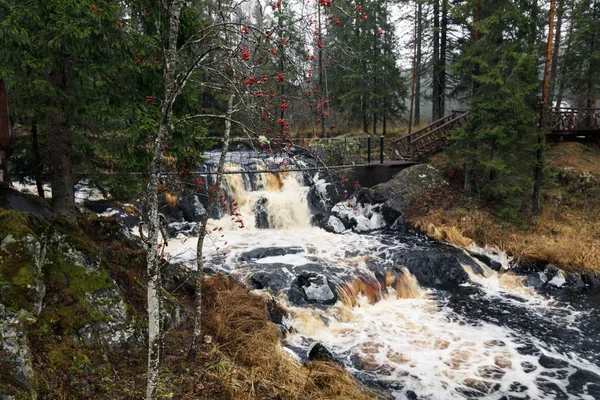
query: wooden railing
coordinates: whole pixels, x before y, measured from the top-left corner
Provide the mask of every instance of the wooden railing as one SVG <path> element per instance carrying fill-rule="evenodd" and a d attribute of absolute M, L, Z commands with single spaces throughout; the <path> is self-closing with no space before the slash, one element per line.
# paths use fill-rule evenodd
<path fill-rule="evenodd" d="M 463 125 L 466 121 L 470 111 L 452 111 L 452 113 L 412 133 L 392 141 L 393 149 L 393 159 L 411 160 L 413 161 L 439 150 L 449 143 L 449 135 L 452 130 Z"/>
<path fill-rule="evenodd" d="M 600 126 L 599 122 L 600 118 L 600 108 L 554 108 L 552 111 L 552 115 L 551 124 L 552 134 L 584 134 L 591 131 L 600 131 Z"/>

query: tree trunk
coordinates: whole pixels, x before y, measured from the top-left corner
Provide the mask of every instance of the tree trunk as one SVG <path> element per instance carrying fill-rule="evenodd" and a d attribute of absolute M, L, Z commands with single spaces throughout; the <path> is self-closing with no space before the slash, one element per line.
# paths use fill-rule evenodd
<path fill-rule="evenodd" d="M 192 360 L 196 358 L 198 348 L 202 334 L 202 319 L 203 315 L 202 308 L 202 285 L 204 278 L 203 244 L 207 233 L 207 228 L 208 216 L 203 219 L 196 249 L 196 265 L 197 269 L 196 273 L 195 292 L 195 318 L 192 341 L 188 354 L 188 358 Z M 223 139 L 223 145 L 218 165 L 215 187 L 220 191 L 225 163 L 230 142 L 231 124 L 231 119 L 233 111 L 234 93 L 232 90 L 228 100 L 227 118 L 225 121 L 225 127 Z M 212 206 L 218 198 L 218 192 L 210 196 L 207 210 L 212 209 Z"/>
<path fill-rule="evenodd" d="M 559 72 L 558 76 L 559 83 L 559 87 L 556 99 L 557 108 L 561 106 L 562 100 L 564 96 L 564 92 L 566 85 L 568 79 L 565 72 L 565 67 L 559 63 L 558 68 Z M 574 25 L 572 15 L 575 8 L 571 7 L 571 20 L 569 26 L 569 30 L 566 47 L 564 55 L 565 59 L 569 57 L 571 50 L 573 34 Z"/>
<path fill-rule="evenodd" d="M 554 47 L 553 51 L 551 67 L 549 96 L 548 103 L 551 108 L 553 106 L 554 96 L 556 92 L 558 71 L 558 63 L 560 52 L 560 48 L 562 32 L 562 24 L 564 13 L 564 0 L 559 0 L 557 11 Z M 555 107 L 561 107 L 558 103 Z"/>
<path fill-rule="evenodd" d="M 445 103 L 446 81 L 446 58 L 447 40 L 448 18 L 448 0 L 442 0 L 441 34 L 439 68 L 439 119 L 445 116 Z"/>
<path fill-rule="evenodd" d="M 52 100 L 51 109 L 47 114 L 47 132 L 48 154 L 50 169 L 50 177 L 52 192 L 52 203 L 54 211 L 58 214 L 71 219 L 75 219 L 74 184 L 71 156 L 72 150 L 69 135 L 70 126 L 68 118 L 68 107 L 67 100 L 64 96 L 59 94 Z M 64 93 L 68 91 L 68 80 L 66 62 L 62 66 L 59 70 L 50 73 L 50 80 L 57 90 Z"/>
<path fill-rule="evenodd" d="M 440 58 L 439 54 L 440 48 L 440 0 L 433 0 L 433 52 L 432 63 L 433 67 L 432 86 L 432 122 L 440 118 Z"/>
<path fill-rule="evenodd" d="M 158 211 L 160 174 L 162 163 L 164 146 L 168 139 L 172 116 L 172 107 L 178 93 L 175 80 L 177 49 L 177 41 L 179 30 L 179 19 L 184 0 L 174 0 L 168 10 L 169 24 L 167 47 L 164 51 L 164 91 L 165 95 L 162 106 L 158 135 L 155 140 L 147 190 L 147 214 L 148 236 L 146 246 L 148 285 L 147 292 L 148 314 L 148 363 L 146 399 L 153 400 L 157 398 L 161 344 L 161 333 L 162 285 L 160 272 L 159 241 L 160 224 Z"/>
<path fill-rule="evenodd" d="M 466 143 L 470 151 L 467 156 L 465 167 L 465 173 L 464 190 L 470 193 L 474 193 L 476 190 L 474 165 L 475 159 L 474 153 L 476 152 L 476 146 L 472 143 Z M 481 18 L 482 0 L 477 0 L 475 4 L 474 17 L 474 28 L 472 34 L 472 42 L 475 49 L 475 53 L 477 53 L 476 47 L 480 39 L 480 34 L 479 25 Z M 477 97 L 478 88 L 478 84 L 475 78 L 479 73 L 479 64 L 475 63 L 473 66 L 472 93 L 472 98 Z"/>
<path fill-rule="evenodd" d="M 43 186 L 42 177 L 42 170 L 43 166 L 41 161 L 41 157 L 39 152 L 38 135 L 37 128 L 37 124 L 34 120 L 31 127 L 31 140 L 32 148 L 34 176 L 35 178 L 38 195 L 43 198 L 45 197 Z"/>
<path fill-rule="evenodd" d="M 423 32 L 422 11 L 423 5 L 421 0 L 417 0 L 417 13 L 416 17 L 417 19 L 416 58 L 416 70 L 415 83 L 414 106 L 414 121 L 413 125 L 416 126 L 420 124 L 421 116 L 420 104 L 421 100 L 421 75 L 422 53 L 422 40 Z"/>
<path fill-rule="evenodd" d="M 415 103 L 415 99 L 417 68 L 417 51 L 418 33 L 419 17 L 418 19 L 419 8 L 416 4 L 415 14 L 415 18 L 413 36 L 413 63 L 411 85 L 411 92 L 409 113 L 408 130 L 408 134 L 412 133 L 413 119 L 413 112 Z M 411 150 L 411 156 L 412 154 L 412 143 L 410 144 Z"/>
<path fill-rule="evenodd" d="M 8 186 L 9 184 L 8 172 L 6 168 L 6 162 L 10 156 L 12 151 L 12 127 L 10 122 L 8 104 L 8 97 L 4 82 L 0 79 L 0 187 Z"/>
<path fill-rule="evenodd" d="M 325 102 L 324 77 L 323 54 L 322 46 L 323 40 L 322 31 L 321 14 L 320 7 L 317 3 L 318 17 L 318 31 L 319 29 L 318 39 L 321 44 L 318 48 L 318 59 L 319 81 L 319 86 L 320 106 L 319 104 L 320 114 L 321 137 L 326 139 L 325 114 Z"/>
<path fill-rule="evenodd" d="M 544 75 L 542 93 L 542 104 L 540 114 L 539 126 L 540 130 L 538 140 L 537 161 L 535 170 L 532 212 L 533 216 L 539 216 L 541 209 L 541 192 L 543 168 L 543 155 L 545 139 L 545 133 L 543 130 L 545 122 L 546 111 L 548 103 L 548 95 L 550 75 L 550 70 L 552 58 L 554 24 L 555 10 L 555 0 L 551 0 L 549 14 L 549 26 L 546 50 Z"/>

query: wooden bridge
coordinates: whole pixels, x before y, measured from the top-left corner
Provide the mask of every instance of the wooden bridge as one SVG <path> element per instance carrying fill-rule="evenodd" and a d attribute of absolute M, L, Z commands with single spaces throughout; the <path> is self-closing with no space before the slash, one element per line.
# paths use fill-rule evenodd
<path fill-rule="evenodd" d="M 393 151 L 392 159 L 396 160 L 416 160 L 440 150 L 449 143 L 451 131 L 465 124 L 470 111 L 452 111 L 452 113 L 414 132 L 392 141 Z"/>
<path fill-rule="evenodd" d="M 449 144 L 451 131 L 465 124 L 471 111 L 453 111 L 449 114 L 414 132 L 392 141 L 393 149 L 392 160 L 416 161 L 439 150 Z M 550 120 L 546 125 L 549 129 L 548 136 L 562 139 L 566 137 L 576 138 L 595 139 L 600 144 L 600 108 L 553 108 Z"/>
<path fill-rule="evenodd" d="M 600 138 L 600 108 L 554 108 L 552 112 L 552 117 L 549 124 L 551 129 L 550 136 L 559 137 L 568 137 L 579 136 Z"/>

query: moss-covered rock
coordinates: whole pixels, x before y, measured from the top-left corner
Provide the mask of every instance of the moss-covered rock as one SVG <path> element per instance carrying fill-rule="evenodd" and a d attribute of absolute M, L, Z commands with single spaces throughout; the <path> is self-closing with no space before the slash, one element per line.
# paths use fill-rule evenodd
<path fill-rule="evenodd" d="M 0 230 L 2 234 L 0 240 L 0 280 L 3 284 L 0 288 L 0 299 L 5 305 L 23 316 L 27 314 L 33 319 L 41 312 L 43 300 L 47 289 L 43 280 L 42 268 L 46 261 L 46 247 L 35 233 L 30 228 L 28 215 L 12 211 L 0 211 Z"/>
<path fill-rule="evenodd" d="M 32 364 L 32 358 L 24 327 L 18 316 L 14 313 L 6 309 L 4 305 L 0 304 L 0 368 L 2 379 L 0 379 L 0 398 L 13 398 L 17 399 L 24 398 L 36 398 L 36 379 Z"/>

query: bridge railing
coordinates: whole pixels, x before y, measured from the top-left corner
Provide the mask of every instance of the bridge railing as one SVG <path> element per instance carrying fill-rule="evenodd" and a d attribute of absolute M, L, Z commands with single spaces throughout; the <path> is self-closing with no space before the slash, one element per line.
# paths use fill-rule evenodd
<path fill-rule="evenodd" d="M 584 133 L 588 131 L 600 130 L 600 126 L 599 122 L 600 118 L 600 108 L 561 108 L 552 108 L 552 116 L 550 125 L 553 134 L 573 134 Z"/>
<path fill-rule="evenodd" d="M 449 131 L 465 123 L 470 111 L 453 110 L 451 113 L 414 132 L 392 141 L 394 152 L 393 157 L 414 160 L 422 156 L 432 152 L 440 148 L 447 142 Z"/>

